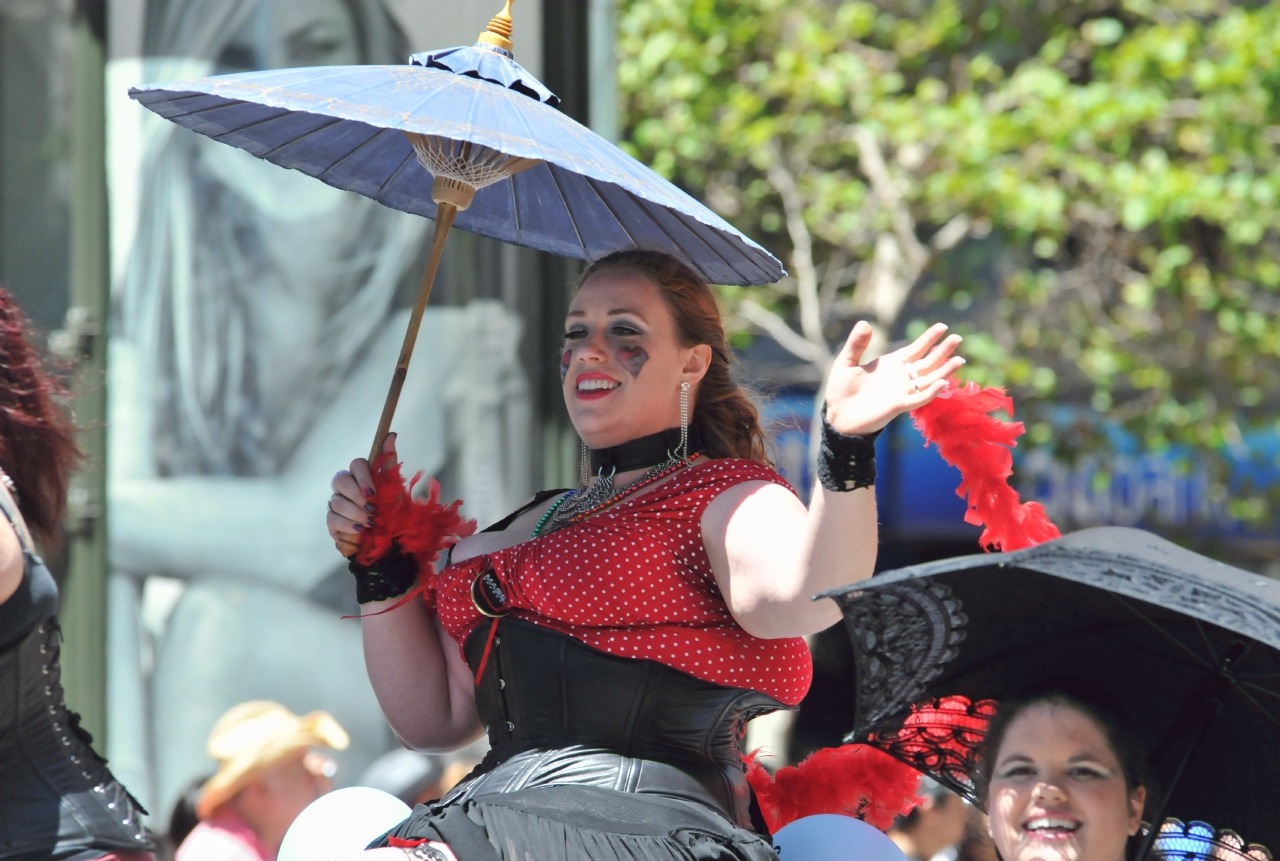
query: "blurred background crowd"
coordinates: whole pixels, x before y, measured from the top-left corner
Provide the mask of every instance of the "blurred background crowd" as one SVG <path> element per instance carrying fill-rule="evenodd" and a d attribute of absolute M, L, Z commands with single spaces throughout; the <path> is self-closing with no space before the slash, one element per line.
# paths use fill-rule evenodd
<path fill-rule="evenodd" d="M 516 58 L 563 98 L 562 108 L 677 182 L 781 257 L 791 274 L 774 286 L 719 290 L 746 380 L 759 390 L 782 473 L 806 495 L 814 396 L 836 346 L 857 318 L 873 322 L 881 345 L 913 336 L 938 317 L 966 336 L 967 377 L 1010 388 L 1026 426 L 1015 481 L 1065 530 L 1098 524 L 1141 525 L 1223 560 L 1272 576 L 1280 574 L 1280 312 L 1280 3 L 1194 0 L 520 0 L 515 9 Z M 87 463 L 72 489 L 65 542 L 54 569 L 63 584 L 66 693 L 158 830 L 190 828 L 198 795 L 222 765 L 205 750 L 220 719 L 241 703 L 276 701 L 294 718 L 323 710 L 348 739 L 305 773 L 340 787 L 363 779 L 407 798 L 457 781 L 484 751 L 437 760 L 398 750 L 365 679 L 352 585 L 317 517 L 333 467 L 360 453 L 364 415 L 376 412 L 425 251 L 428 223 L 273 166 L 164 122 L 127 99 L 129 85 L 247 69 L 326 64 L 403 62 L 410 51 L 470 43 L 496 8 L 470 0 L 0 0 L 0 276 L 54 352 L 70 362 Z M 513 508 L 533 490 L 571 481 L 578 447 L 563 411 L 553 364 L 576 263 L 459 232 L 451 237 L 399 415 L 401 453 L 487 524 Z M 952 472 L 901 422 L 879 441 L 883 568 L 977 550 Z M 750 730 L 774 767 L 836 742 L 852 725 L 849 644 L 832 631 L 814 638 L 815 686 L 797 714 L 765 718 Z M 927 803 L 893 832 L 912 859 L 990 851 L 964 833 L 972 813 L 959 798 L 926 786 Z"/>

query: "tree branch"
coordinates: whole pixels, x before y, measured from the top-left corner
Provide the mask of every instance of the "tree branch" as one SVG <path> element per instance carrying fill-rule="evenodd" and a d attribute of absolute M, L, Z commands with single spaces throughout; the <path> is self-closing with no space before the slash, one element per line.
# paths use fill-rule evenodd
<path fill-rule="evenodd" d="M 821 320 L 824 324 L 828 319 L 840 288 L 850 282 L 850 274 L 856 276 L 858 265 L 847 266 L 847 256 L 842 248 L 837 248 L 831 255 L 826 264 L 819 293 L 819 303 Z"/>
<path fill-rule="evenodd" d="M 915 223 L 895 183 L 890 175 L 880 147 L 873 134 L 866 126 L 853 127 L 851 134 L 858 149 L 861 168 L 868 178 L 877 197 L 889 212 L 894 232 L 903 253 L 914 270 L 922 271 L 928 259 L 928 252 L 921 244 L 915 234 Z"/>
<path fill-rule="evenodd" d="M 830 357 L 825 345 L 820 347 L 797 333 L 777 314 L 763 307 L 752 299 L 742 299 L 738 305 L 737 311 L 740 316 L 763 331 L 789 352 L 801 359 L 814 363 L 822 371 Z"/>
<path fill-rule="evenodd" d="M 793 247 L 792 261 L 799 302 L 801 331 L 805 339 L 820 349 L 824 355 L 828 352 L 822 330 L 817 273 L 813 255 L 812 236 L 804 221 L 804 201 L 794 177 L 783 164 L 783 154 L 774 142 L 771 146 L 773 157 L 766 173 L 770 183 L 782 198 L 785 214 L 785 222 Z"/>
<path fill-rule="evenodd" d="M 933 256 L 949 250 L 955 246 L 967 236 L 972 226 L 972 222 L 967 214 L 961 213 L 949 220 L 932 238 L 930 242 L 930 249 Z"/>

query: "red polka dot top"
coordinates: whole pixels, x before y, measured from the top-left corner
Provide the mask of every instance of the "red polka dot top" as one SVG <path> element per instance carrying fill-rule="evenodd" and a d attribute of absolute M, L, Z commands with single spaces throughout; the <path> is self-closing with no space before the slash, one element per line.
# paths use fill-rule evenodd
<path fill-rule="evenodd" d="M 766 465 L 739 459 L 716 459 L 681 470 L 655 489 L 627 499 L 576 524 L 508 548 L 444 568 L 434 581 L 439 618 L 452 638 L 460 644 L 486 618 L 480 614 L 471 596 L 472 582 L 491 563 L 516 618 L 557 630 L 601 651 L 618 656 L 652 660 L 715 684 L 764 692 L 787 705 L 797 705 L 807 691 L 812 677 L 811 657 L 803 638 L 761 639 L 746 633 L 732 617 L 715 581 L 701 537 L 700 519 L 709 501 L 728 488 L 746 481 L 766 481 L 786 486 L 785 480 Z"/>

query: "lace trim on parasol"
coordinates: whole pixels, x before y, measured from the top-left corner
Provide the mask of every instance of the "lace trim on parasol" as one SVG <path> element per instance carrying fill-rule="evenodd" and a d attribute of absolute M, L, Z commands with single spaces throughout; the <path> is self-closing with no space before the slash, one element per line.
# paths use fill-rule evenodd
<path fill-rule="evenodd" d="M 1280 649 L 1280 614 L 1269 604 L 1232 585 L 1215 581 L 1206 576 L 1185 573 L 1173 566 L 1159 565 L 1138 556 L 1124 556 L 1091 550 L 1058 546 L 1051 549 L 1027 551 L 1017 564 L 1108 591 L 1121 596 L 1142 600 L 1190 617 L 1203 620 Z M 1259 578 L 1258 582 L 1267 583 L 1266 578 Z"/>
<path fill-rule="evenodd" d="M 967 618 L 961 611 L 961 603 L 944 583 L 913 580 L 836 597 L 844 612 L 846 627 L 856 653 L 857 663 L 855 726 L 848 740 L 859 741 L 871 732 L 880 729 L 882 722 L 906 711 L 923 697 L 928 686 L 958 654 L 958 645 L 964 638 Z"/>
<path fill-rule="evenodd" d="M 1243 838 L 1231 830 L 1217 830 L 1210 824 L 1198 821 L 1185 823 L 1173 818 L 1165 820 L 1156 839 L 1152 854 L 1166 861 L 1272 861 L 1272 853 L 1264 846 L 1257 844 L 1247 844 Z"/>
<path fill-rule="evenodd" d="M 930 699 L 914 706 L 899 728 L 870 735 L 864 743 L 881 751 L 933 778 L 943 785 L 981 807 L 971 775 L 976 769 L 980 750 L 988 724 L 998 705 L 995 700 L 981 700 L 974 702 L 963 696 L 949 696 L 939 699 Z"/>

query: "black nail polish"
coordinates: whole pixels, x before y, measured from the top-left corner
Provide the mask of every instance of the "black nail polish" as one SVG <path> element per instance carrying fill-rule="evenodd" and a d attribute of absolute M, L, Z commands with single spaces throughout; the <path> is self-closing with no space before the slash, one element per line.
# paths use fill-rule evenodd
<path fill-rule="evenodd" d="M 355 526 L 354 527 L 357 532 L 362 532 L 365 527 L 361 524 L 357 523 L 353 525 Z"/>
<path fill-rule="evenodd" d="M 370 527 L 374 526 L 374 518 L 370 517 L 366 519 L 366 525 Z"/>
<path fill-rule="evenodd" d="M 364 491 L 366 497 L 372 498 L 375 494 L 374 489 L 370 488 L 365 488 Z"/>
<path fill-rule="evenodd" d="M 364 504 L 364 509 L 368 512 L 372 514 L 375 510 L 375 506 L 371 503 Z"/>

